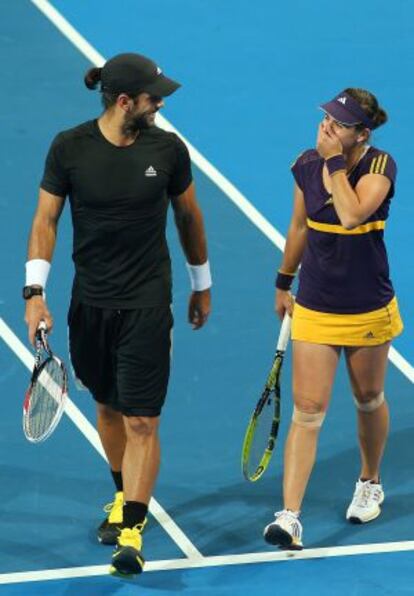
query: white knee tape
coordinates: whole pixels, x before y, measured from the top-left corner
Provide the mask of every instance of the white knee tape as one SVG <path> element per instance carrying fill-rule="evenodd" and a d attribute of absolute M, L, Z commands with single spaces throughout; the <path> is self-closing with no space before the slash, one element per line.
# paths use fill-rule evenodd
<path fill-rule="evenodd" d="M 368 413 L 372 412 L 376 410 L 384 403 L 385 399 L 384 392 L 381 392 L 380 394 L 368 401 L 364 402 L 359 401 L 354 395 L 354 402 L 358 410 L 364 412 Z"/>
<path fill-rule="evenodd" d="M 300 411 L 296 406 L 294 406 L 292 418 L 292 421 L 298 425 L 307 428 L 320 428 L 322 425 L 326 414 L 325 412 L 313 413 L 308 413 Z"/>

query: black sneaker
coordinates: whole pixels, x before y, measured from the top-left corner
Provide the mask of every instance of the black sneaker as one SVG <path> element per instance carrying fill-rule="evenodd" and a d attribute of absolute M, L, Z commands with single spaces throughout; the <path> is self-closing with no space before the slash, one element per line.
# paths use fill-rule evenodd
<path fill-rule="evenodd" d="M 144 524 L 140 524 L 132 528 L 123 528 L 118 539 L 116 548 L 112 557 L 112 564 L 109 572 L 113 575 L 118 575 L 123 577 L 140 574 L 143 570 L 145 561 L 141 553 L 142 549 L 142 537 L 141 533 L 143 529 Z"/>
<path fill-rule="evenodd" d="M 103 544 L 112 545 L 117 545 L 117 540 L 121 533 L 121 528 L 123 520 L 123 508 L 124 500 L 122 491 L 120 491 L 115 493 L 115 497 L 113 502 L 108 504 L 104 507 L 104 511 L 109 514 L 101 524 L 97 531 L 98 540 Z"/>

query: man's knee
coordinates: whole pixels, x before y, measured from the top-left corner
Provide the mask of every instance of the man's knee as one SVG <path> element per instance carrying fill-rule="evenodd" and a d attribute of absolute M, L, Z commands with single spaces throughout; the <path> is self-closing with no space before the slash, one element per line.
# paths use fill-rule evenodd
<path fill-rule="evenodd" d="M 124 416 L 124 421 L 127 433 L 127 434 L 135 436 L 144 437 L 148 437 L 153 435 L 157 433 L 158 428 L 159 424 L 159 417 L 130 416 Z"/>

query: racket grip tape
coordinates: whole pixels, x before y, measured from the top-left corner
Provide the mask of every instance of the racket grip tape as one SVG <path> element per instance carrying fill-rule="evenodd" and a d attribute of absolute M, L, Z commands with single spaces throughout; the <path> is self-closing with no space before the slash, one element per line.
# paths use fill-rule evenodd
<path fill-rule="evenodd" d="M 39 343 L 39 347 L 42 346 L 45 348 L 47 347 L 47 335 L 48 329 L 45 321 L 42 319 L 39 323 L 37 328 L 36 335 L 36 342 Z"/>
<path fill-rule="evenodd" d="M 282 323 L 278 339 L 277 346 L 277 351 L 285 351 L 290 338 L 291 326 L 291 318 L 287 312 L 286 312 Z"/>

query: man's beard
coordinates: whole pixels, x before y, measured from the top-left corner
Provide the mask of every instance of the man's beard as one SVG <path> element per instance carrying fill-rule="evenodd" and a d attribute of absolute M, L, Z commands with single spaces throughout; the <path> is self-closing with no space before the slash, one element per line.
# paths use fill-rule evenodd
<path fill-rule="evenodd" d="M 135 137 L 140 130 L 147 129 L 154 125 L 148 121 L 147 117 L 149 114 L 132 115 L 127 113 L 124 120 L 122 127 L 122 133 L 127 137 Z"/>

